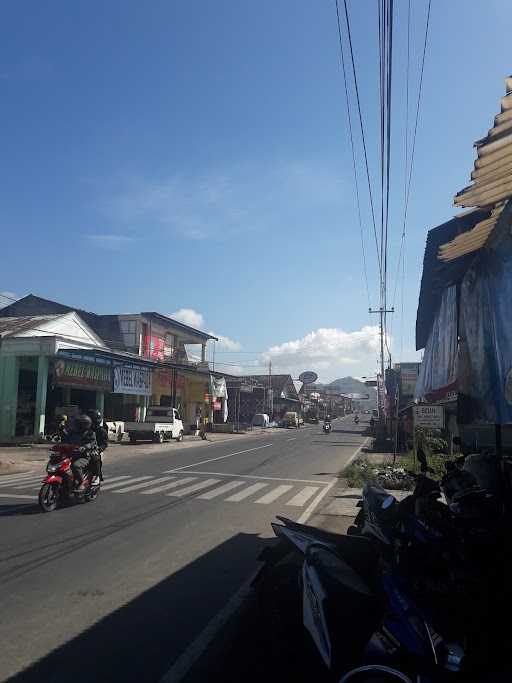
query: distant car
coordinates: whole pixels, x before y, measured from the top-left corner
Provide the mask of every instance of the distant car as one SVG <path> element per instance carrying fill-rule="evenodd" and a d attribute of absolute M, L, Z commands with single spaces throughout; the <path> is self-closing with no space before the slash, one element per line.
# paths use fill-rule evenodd
<path fill-rule="evenodd" d="M 268 427 L 270 422 L 269 417 L 267 414 L 255 414 L 252 421 L 253 426 L 262 427 Z"/>
<path fill-rule="evenodd" d="M 313 417 L 309 417 L 308 420 L 311 424 L 318 424 L 319 422 L 319 421 L 318 417 L 314 416 Z"/>
<path fill-rule="evenodd" d="M 290 427 L 299 428 L 302 423 L 303 425 L 303 418 L 298 413 L 293 411 L 290 411 L 285 413 L 283 417 L 283 422 L 285 427 Z"/>

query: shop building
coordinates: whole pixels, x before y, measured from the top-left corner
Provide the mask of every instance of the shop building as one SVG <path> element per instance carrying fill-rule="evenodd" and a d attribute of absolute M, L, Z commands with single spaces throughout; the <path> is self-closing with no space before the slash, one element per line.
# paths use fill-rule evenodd
<path fill-rule="evenodd" d="M 214 404 L 211 399 L 211 379 L 206 356 L 206 344 L 215 337 L 155 312 L 121 315 L 100 315 L 76 309 L 31 294 L 0 310 L 0 333 L 2 337 L 0 368 L 0 439 L 37 436 L 50 430 L 58 415 L 97 406 L 109 421 L 143 420 L 148 405 L 173 405 L 181 412 L 187 431 L 194 431 L 204 416 L 213 422 Z M 27 342 L 27 338 L 38 339 L 48 337 L 47 345 L 38 346 L 35 341 Z M 187 348 L 192 350 L 190 358 Z"/>
<path fill-rule="evenodd" d="M 142 362 L 131 354 L 115 351 L 104 346 L 102 340 L 75 311 L 63 314 L 13 317 L 0 317 L 0 440 L 37 438 L 54 430 L 61 414 L 73 415 L 88 408 L 98 408 L 103 412 L 107 404 L 116 406 L 117 419 L 126 419 L 141 415 L 151 391 L 151 374 L 154 363 L 150 361 Z M 125 380 L 123 384 L 115 380 L 121 372 Z M 127 381 L 130 376 L 136 376 L 138 380 Z"/>

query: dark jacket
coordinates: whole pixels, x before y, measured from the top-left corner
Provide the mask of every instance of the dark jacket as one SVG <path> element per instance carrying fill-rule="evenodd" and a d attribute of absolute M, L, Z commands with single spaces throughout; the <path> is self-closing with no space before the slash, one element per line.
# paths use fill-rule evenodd
<path fill-rule="evenodd" d="M 98 445 L 95 433 L 92 429 L 82 433 L 73 431 L 66 435 L 62 442 L 75 445 L 79 447 L 81 457 L 89 458 L 95 456 L 98 451 Z"/>
<path fill-rule="evenodd" d="M 109 443 L 108 438 L 108 432 L 102 425 L 98 425 L 93 428 L 95 433 L 97 443 L 100 453 L 104 451 L 108 447 Z"/>

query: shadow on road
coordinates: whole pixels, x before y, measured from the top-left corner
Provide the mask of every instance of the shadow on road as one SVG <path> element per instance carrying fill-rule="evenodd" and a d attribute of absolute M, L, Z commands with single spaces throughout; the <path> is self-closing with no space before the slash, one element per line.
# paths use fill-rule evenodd
<path fill-rule="evenodd" d="M 165 672 L 230 598 L 249 573 L 266 542 L 256 535 L 239 533 L 105 617 L 73 639 L 54 650 L 34 664 L 8 679 L 8 683 L 70 683 L 89 683 L 94 680 L 103 683 L 157 683 Z M 67 608 L 63 602 L 62 611 Z"/>
<path fill-rule="evenodd" d="M 5 504 L 0 505 L 0 517 L 4 517 L 24 515 L 31 515 L 41 513 L 41 511 L 37 503 L 36 504 L 28 503 L 29 504 L 23 503 L 19 504 Z"/>

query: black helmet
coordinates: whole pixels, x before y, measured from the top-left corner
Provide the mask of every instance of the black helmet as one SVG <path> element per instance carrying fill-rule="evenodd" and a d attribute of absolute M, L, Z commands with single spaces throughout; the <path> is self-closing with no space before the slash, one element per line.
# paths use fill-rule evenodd
<path fill-rule="evenodd" d="M 75 429 L 80 433 L 82 433 L 90 429 L 92 425 L 92 421 L 90 417 L 86 414 L 82 414 L 75 418 L 74 425 Z"/>
<path fill-rule="evenodd" d="M 95 409 L 89 409 L 91 410 L 87 410 L 86 414 L 91 420 L 94 425 L 98 425 L 101 424 L 102 420 L 102 415 L 100 411 Z"/>

